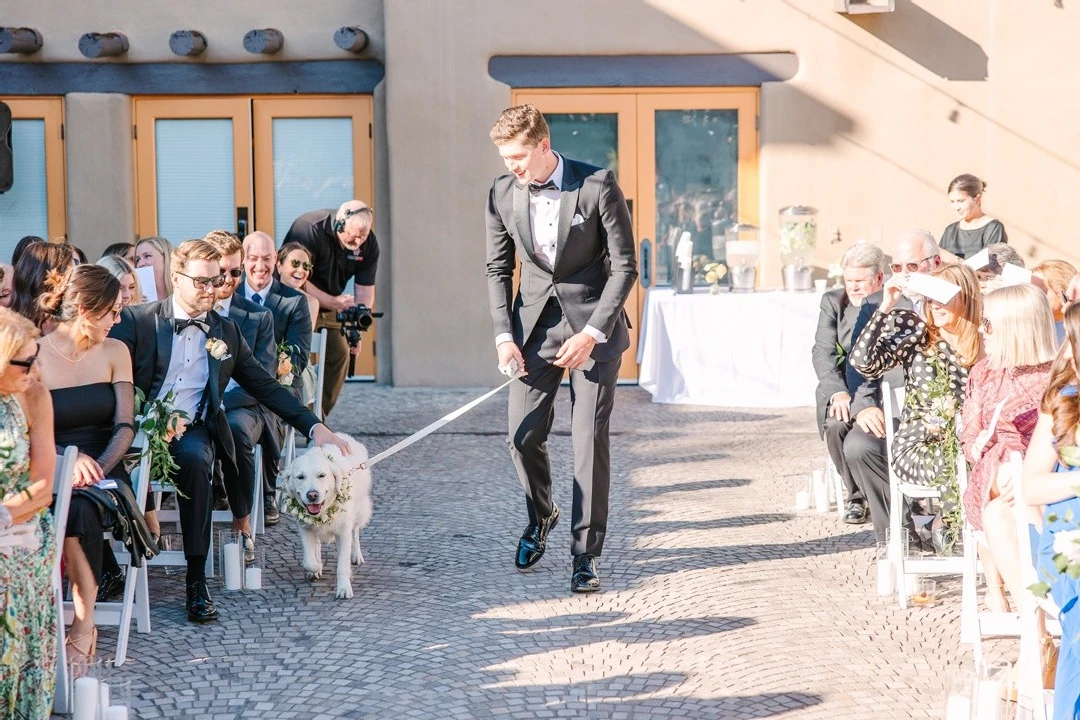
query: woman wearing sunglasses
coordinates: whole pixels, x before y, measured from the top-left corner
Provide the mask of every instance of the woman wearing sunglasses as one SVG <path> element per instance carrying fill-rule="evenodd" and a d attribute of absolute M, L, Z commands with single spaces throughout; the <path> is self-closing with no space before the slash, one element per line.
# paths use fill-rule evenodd
<path fill-rule="evenodd" d="M 317 300 L 306 291 L 306 284 L 313 267 L 311 255 L 305 247 L 297 242 L 287 242 L 280 250 L 278 254 L 277 276 L 282 283 L 304 294 L 307 299 L 312 320 L 312 331 L 318 319 L 319 305 Z"/>
<path fill-rule="evenodd" d="M 134 438 L 134 401 L 131 360 L 124 344 L 106 336 L 118 320 L 122 306 L 121 282 L 102 266 L 82 264 L 73 271 L 67 285 L 43 296 L 40 303 L 56 320 L 56 329 L 42 338 L 39 362 L 42 381 L 52 394 L 55 442 L 59 448 L 75 444 L 79 449 L 73 488 L 90 487 L 109 477 L 131 483 L 122 461 Z M 119 570 L 110 552 L 106 553 L 103 538 L 105 520 L 98 505 L 79 492 L 72 495 L 63 550 L 74 603 L 74 619 L 67 637 L 68 658 L 93 658 L 97 639 L 94 621 L 94 606 L 104 566 L 115 575 Z"/>
<path fill-rule="evenodd" d="M 32 376 L 39 347 L 33 340 L 39 332 L 32 322 L 5 307 L 0 309 L 0 606 L 5 612 L 5 627 L 0 630 L 0 697 L 4 700 L 5 717 L 45 718 L 50 716 L 56 672 L 56 612 L 52 582 L 56 549 L 50 515 L 46 512 L 51 503 L 56 453 L 53 436 L 52 406 L 47 389 Z"/>

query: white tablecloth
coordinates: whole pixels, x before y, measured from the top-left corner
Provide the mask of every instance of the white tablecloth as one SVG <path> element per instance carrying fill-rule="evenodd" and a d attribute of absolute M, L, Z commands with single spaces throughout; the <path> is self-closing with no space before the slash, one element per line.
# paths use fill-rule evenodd
<path fill-rule="evenodd" d="M 810 357 L 820 309 L 821 294 L 774 291 L 710 294 L 703 288 L 690 295 L 677 295 L 669 288 L 654 288 L 647 293 L 639 346 L 639 384 L 653 395 L 653 402 L 708 405 L 727 407 L 767 407 L 772 408 L 814 406 L 817 380 Z"/>

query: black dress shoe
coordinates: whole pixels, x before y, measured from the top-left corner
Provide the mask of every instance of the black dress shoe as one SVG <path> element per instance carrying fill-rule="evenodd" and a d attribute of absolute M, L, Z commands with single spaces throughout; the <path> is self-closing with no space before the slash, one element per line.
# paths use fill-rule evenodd
<path fill-rule="evenodd" d="M 847 504 L 843 520 L 845 523 L 855 525 L 864 524 L 869 521 L 869 513 L 866 503 L 855 501 Z"/>
<path fill-rule="evenodd" d="M 597 591 L 601 588 L 595 556 L 587 554 L 574 555 L 570 590 L 575 593 L 587 593 Z"/>
<path fill-rule="evenodd" d="M 530 523 L 519 541 L 515 563 L 516 567 L 520 570 L 525 570 L 531 567 L 541 559 L 546 549 L 546 540 L 549 533 L 557 524 L 560 512 L 557 506 L 553 505 L 552 514 L 538 523 Z"/>
<path fill-rule="evenodd" d="M 123 572 L 104 572 L 99 585 L 97 597 L 97 602 L 107 602 L 117 598 L 124 587 L 125 575 Z"/>
<path fill-rule="evenodd" d="M 205 579 L 187 583 L 187 612 L 189 621 L 203 623 L 217 620 L 218 612 L 210 596 Z"/>
<path fill-rule="evenodd" d="M 264 523 L 267 525 L 274 525 L 278 523 L 280 516 L 278 505 L 276 499 L 273 494 L 271 494 L 266 496 L 264 503 Z"/>

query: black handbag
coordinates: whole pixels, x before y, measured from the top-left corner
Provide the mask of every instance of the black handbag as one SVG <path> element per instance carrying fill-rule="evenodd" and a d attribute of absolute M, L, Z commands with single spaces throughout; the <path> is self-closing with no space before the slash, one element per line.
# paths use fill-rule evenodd
<path fill-rule="evenodd" d="M 93 502 L 98 508 L 101 514 L 104 529 L 112 533 L 115 539 L 123 544 L 129 552 L 133 567 L 141 567 L 144 559 L 151 559 L 160 553 L 158 545 L 150 532 L 141 509 L 137 505 L 136 499 L 130 487 L 125 482 L 116 482 L 116 488 L 102 488 L 98 486 L 90 486 L 73 490 L 73 494 L 80 494 Z"/>

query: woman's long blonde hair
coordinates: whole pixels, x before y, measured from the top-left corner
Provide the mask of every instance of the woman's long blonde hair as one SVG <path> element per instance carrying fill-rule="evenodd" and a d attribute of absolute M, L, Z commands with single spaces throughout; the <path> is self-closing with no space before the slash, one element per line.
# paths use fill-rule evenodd
<path fill-rule="evenodd" d="M 931 276 L 938 277 L 960 287 L 960 291 L 950 303 L 958 314 L 957 346 L 953 348 L 961 365 L 971 367 L 982 355 L 982 339 L 979 330 L 982 314 L 982 295 L 977 276 L 969 266 L 959 263 L 949 263 L 941 266 L 931 272 Z M 925 320 L 927 328 L 926 348 L 932 348 L 941 338 L 941 329 L 934 324 L 932 314 L 927 311 Z"/>
<path fill-rule="evenodd" d="M 0 307 L 0 374 L 6 372 L 10 362 L 20 350 L 24 346 L 38 336 L 39 331 L 33 322 L 16 312 L 4 307 Z"/>
<path fill-rule="evenodd" d="M 173 249 L 169 241 L 162 237 L 155 236 L 141 238 L 136 244 L 136 253 L 139 245 L 145 243 L 149 244 L 159 251 L 163 256 L 163 286 L 166 297 L 172 295 L 173 291 L 171 280 L 171 257 Z M 157 300 L 164 300 L 163 296 Z"/>
<path fill-rule="evenodd" d="M 983 315 L 989 323 L 989 334 L 985 343 L 985 349 L 991 365 L 996 368 L 1008 368 L 1039 365 L 1053 360 L 1057 352 L 1053 316 L 1046 294 L 1031 284 L 1020 284 L 1000 288 L 989 293 L 983 299 Z"/>

